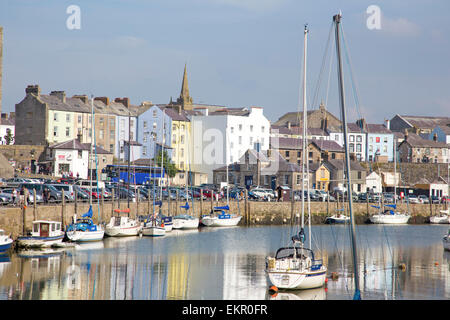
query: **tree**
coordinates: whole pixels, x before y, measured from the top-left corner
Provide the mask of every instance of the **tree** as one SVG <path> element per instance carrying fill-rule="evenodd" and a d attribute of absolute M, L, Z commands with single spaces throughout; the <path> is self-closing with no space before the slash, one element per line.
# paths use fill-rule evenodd
<path fill-rule="evenodd" d="M 166 151 L 164 151 L 163 160 L 164 162 L 163 167 L 165 170 L 165 171 L 170 178 L 173 178 L 176 174 L 178 170 L 177 169 L 175 165 L 171 160 L 169 156 Z M 156 157 L 155 161 L 157 165 L 157 166 L 161 167 L 162 157 L 162 151 L 159 151 Z"/>
<path fill-rule="evenodd" d="M 6 135 L 4 137 L 7 145 L 13 144 L 12 143 L 14 139 L 14 137 L 13 137 L 11 129 L 7 128 L 6 131 Z"/>

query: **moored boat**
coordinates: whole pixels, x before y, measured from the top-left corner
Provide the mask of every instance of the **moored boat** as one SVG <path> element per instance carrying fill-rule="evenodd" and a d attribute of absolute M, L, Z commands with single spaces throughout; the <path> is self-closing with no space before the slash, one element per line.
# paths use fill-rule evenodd
<path fill-rule="evenodd" d="M 31 232 L 29 235 L 21 236 L 17 238 L 17 243 L 18 247 L 49 247 L 54 244 L 62 242 L 64 235 L 64 231 L 61 230 L 61 222 L 57 221 L 37 220 L 33 222 L 33 227 Z"/>
<path fill-rule="evenodd" d="M 396 212 L 390 209 L 386 210 L 378 213 L 371 216 L 370 217 L 370 221 L 375 224 L 407 224 L 411 216 L 410 214 L 404 213 Z M 394 210 L 396 207 L 396 205 L 385 205 L 392 207 Z M 371 205 L 374 207 L 380 209 L 380 207 Z"/>
<path fill-rule="evenodd" d="M 331 224 L 341 224 L 346 223 L 350 221 L 350 217 L 340 212 L 329 217 L 328 216 L 324 223 Z M 336 211 L 343 211 L 343 209 L 339 209 Z"/>
<path fill-rule="evenodd" d="M 90 206 L 89 211 L 81 216 L 78 220 L 75 214 L 73 218 L 73 223 L 68 226 L 66 230 L 66 235 L 69 240 L 75 242 L 82 242 L 99 241 L 103 239 L 105 231 L 102 226 L 94 223 L 92 219 L 92 206 Z"/>
<path fill-rule="evenodd" d="M 435 224 L 449 224 L 450 222 L 450 220 L 449 209 L 445 210 L 441 210 L 439 215 L 437 215 L 430 217 L 430 223 Z"/>
<path fill-rule="evenodd" d="M 450 251 L 450 228 L 446 236 L 444 236 L 443 240 L 443 244 L 444 250 L 449 251 Z"/>
<path fill-rule="evenodd" d="M 0 229 L 0 254 L 4 253 L 9 249 L 10 249 L 13 243 L 13 239 L 9 236 L 11 235 L 7 235 L 3 229 Z"/>
<path fill-rule="evenodd" d="M 193 229 L 198 228 L 199 224 L 199 218 L 191 216 L 192 215 L 185 214 L 181 214 L 173 217 L 173 229 Z M 185 209 L 187 213 L 189 209 L 190 208 L 188 202 L 183 206 L 181 206 L 181 208 Z"/>
<path fill-rule="evenodd" d="M 111 217 L 110 221 L 105 227 L 105 235 L 112 237 L 133 236 L 137 236 L 141 229 L 141 225 L 135 220 L 127 216 L 121 216 L 120 213 L 128 213 L 129 215 L 130 210 L 128 209 L 123 210 L 115 209 L 114 211 L 118 215 Z"/>
<path fill-rule="evenodd" d="M 230 210 L 228 205 L 220 207 L 214 207 L 212 212 L 208 215 L 204 215 L 201 219 L 201 223 L 205 226 L 210 227 L 220 227 L 237 226 L 240 221 L 243 217 L 241 215 L 233 214 L 225 212 Z"/>

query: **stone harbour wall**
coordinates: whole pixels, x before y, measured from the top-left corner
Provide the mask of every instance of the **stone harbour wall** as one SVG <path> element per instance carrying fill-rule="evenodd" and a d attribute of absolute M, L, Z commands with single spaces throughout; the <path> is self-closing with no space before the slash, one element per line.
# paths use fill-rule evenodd
<path fill-rule="evenodd" d="M 14 239 L 31 229 L 33 220 L 47 220 L 62 221 L 64 225 L 68 225 L 75 213 L 79 216 L 87 212 L 89 208 L 89 203 L 66 203 L 68 204 L 36 205 L 28 205 L 26 209 L 18 207 L 0 207 L 0 228 L 11 234 Z M 301 202 L 258 202 L 245 200 L 238 202 L 230 202 L 230 211 L 240 213 L 243 217 L 239 225 L 276 225 L 289 224 L 293 221 L 299 221 L 301 213 Z M 420 224 L 427 223 L 430 215 L 435 215 L 446 208 L 444 204 L 409 204 L 409 211 L 412 215 L 409 224 Z M 338 207 L 337 202 L 311 202 L 311 220 L 313 224 L 323 224 L 327 216 L 333 215 Z M 109 201 L 107 202 L 93 203 L 93 218 L 95 222 L 108 222 L 114 212 L 118 207 L 117 201 L 113 203 Z M 367 223 L 369 215 L 376 213 L 377 209 L 372 207 L 366 203 L 353 203 L 353 210 L 356 224 Z M 138 215 L 147 215 L 153 208 L 152 202 L 147 202 L 130 203 L 130 215 L 133 219 Z M 193 208 L 196 216 L 209 213 L 213 206 L 225 206 L 225 202 L 215 202 L 205 201 L 195 201 Z M 179 207 L 185 203 L 170 201 L 170 216 L 185 213 L 184 209 Z M 408 207 L 405 203 L 398 205 L 398 211 L 406 211 Z M 162 207 L 163 214 L 167 214 L 169 204 L 165 201 Z M 126 209 L 128 205 L 127 201 L 123 201 L 119 204 L 121 209 Z M 308 210 L 305 203 L 306 220 Z M 192 201 L 191 208 L 188 213 L 192 215 Z M 347 209 L 348 204 L 344 203 Z"/>

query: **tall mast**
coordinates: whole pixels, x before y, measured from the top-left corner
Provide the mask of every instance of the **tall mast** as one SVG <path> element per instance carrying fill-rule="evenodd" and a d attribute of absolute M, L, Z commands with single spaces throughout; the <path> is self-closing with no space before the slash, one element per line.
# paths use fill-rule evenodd
<path fill-rule="evenodd" d="M 355 226 L 352 209 L 352 198 L 350 170 L 349 148 L 348 144 L 347 127 L 345 107 L 344 84 L 342 65 L 342 61 L 340 43 L 340 33 L 339 35 L 340 21 L 342 16 L 340 13 L 332 17 L 335 24 L 336 49 L 338 70 L 338 80 L 340 101 L 341 113 L 343 124 L 343 133 L 345 152 L 345 161 L 347 184 L 347 195 L 349 203 L 349 209 L 351 228 L 351 238 L 355 279 L 355 291 L 353 299 L 356 300 L 360 300 L 359 277 L 359 273 L 356 242 L 355 235 Z"/>
<path fill-rule="evenodd" d="M 92 94 L 91 96 L 91 142 L 89 152 L 89 162 L 88 169 L 90 169 L 90 192 L 89 203 L 91 207 L 92 205 L 92 191 L 93 193 L 92 186 L 92 172 L 93 168 L 92 167 L 93 147 L 93 140 L 95 135 L 94 116 L 94 105 L 93 103 L 94 99 Z"/>
<path fill-rule="evenodd" d="M 311 249 L 311 240 L 310 209 L 309 180 L 309 160 L 307 144 L 307 101 L 306 84 L 307 62 L 307 38 L 309 30 L 305 24 L 304 31 L 304 42 L 303 65 L 303 126 L 302 153 L 302 214 L 301 231 L 304 227 L 304 221 L 305 205 L 304 201 L 305 191 L 305 181 L 307 185 L 307 195 L 309 230 L 309 246 Z"/>
<path fill-rule="evenodd" d="M 161 147 L 161 172 L 160 176 L 164 177 L 164 172 L 163 174 L 164 168 L 164 141 L 165 141 L 164 137 L 165 117 L 165 109 L 163 109 L 162 124 L 162 128 Z M 161 202 L 163 198 L 162 193 L 162 180 L 160 180 L 160 196 Z"/>
<path fill-rule="evenodd" d="M 397 201 L 396 196 L 397 183 L 396 168 L 396 157 L 397 149 L 395 139 L 394 140 L 394 203 L 395 205 Z"/>

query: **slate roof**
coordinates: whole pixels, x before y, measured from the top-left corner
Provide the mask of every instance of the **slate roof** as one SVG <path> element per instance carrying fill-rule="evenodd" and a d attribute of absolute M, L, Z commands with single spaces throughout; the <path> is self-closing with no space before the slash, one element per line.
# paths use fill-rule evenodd
<path fill-rule="evenodd" d="M 70 140 L 53 144 L 49 146 L 49 148 L 54 149 L 75 150 L 84 150 L 89 151 L 92 144 L 88 143 L 80 143 L 78 139 L 72 139 L 74 140 Z M 96 154 L 110 154 L 112 153 L 104 149 L 99 146 L 94 146 Z"/>
<path fill-rule="evenodd" d="M 399 115 L 398 116 L 400 117 L 411 125 L 421 129 L 432 129 L 438 125 L 445 125 L 450 124 L 450 117 L 441 117 L 421 116 Z"/>
<path fill-rule="evenodd" d="M 344 165 L 344 161 L 342 160 L 336 159 L 332 159 L 325 162 L 326 165 L 329 165 L 335 169 L 340 170 L 344 170 L 345 166 Z M 366 169 L 360 165 L 360 163 L 356 161 L 350 161 L 350 170 L 362 171 L 366 171 Z"/>
<path fill-rule="evenodd" d="M 420 136 L 416 134 L 412 133 L 408 133 L 407 138 L 400 144 L 407 143 L 412 147 L 419 148 L 427 148 L 425 147 L 434 148 L 447 148 L 449 147 L 446 143 L 432 140 L 424 139 Z"/>

